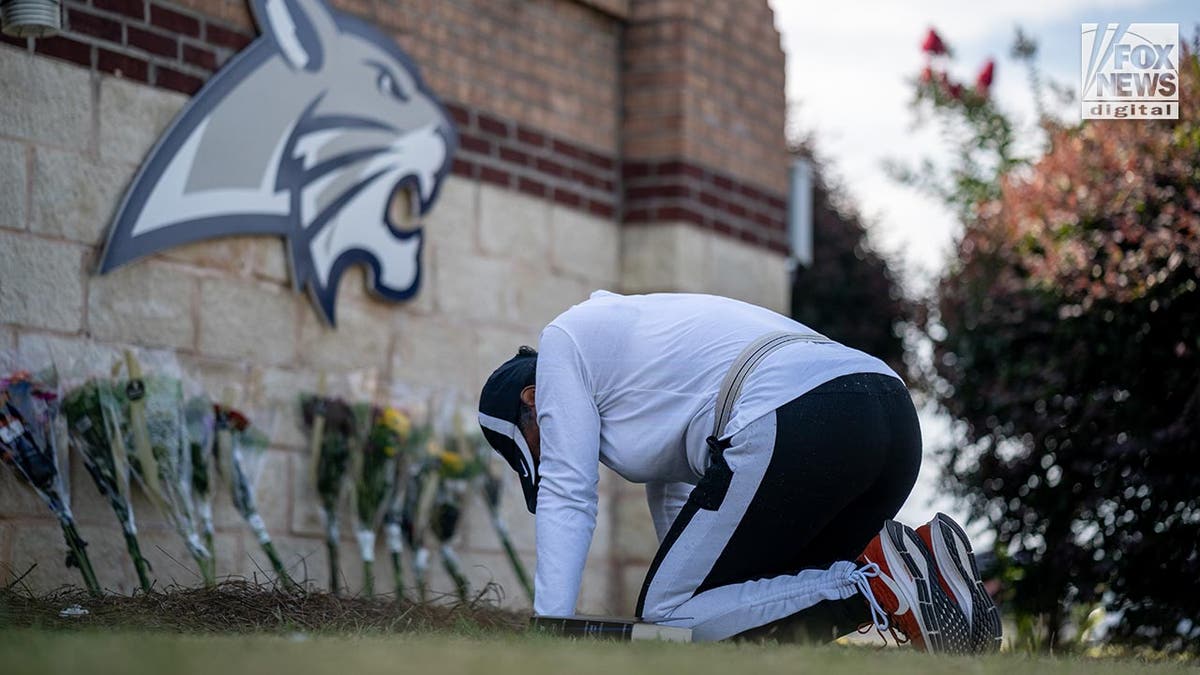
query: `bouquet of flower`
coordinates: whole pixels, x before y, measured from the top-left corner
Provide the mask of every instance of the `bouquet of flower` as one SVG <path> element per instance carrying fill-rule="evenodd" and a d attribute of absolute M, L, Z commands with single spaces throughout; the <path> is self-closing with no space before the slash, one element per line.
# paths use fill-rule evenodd
<path fill-rule="evenodd" d="M 409 430 L 404 437 L 395 465 L 394 482 L 395 487 L 391 495 L 384 517 L 385 542 L 390 554 L 397 601 L 404 598 L 405 583 L 403 559 L 406 539 L 411 546 L 412 540 L 411 520 L 406 524 L 404 515 L 411 468 L 414 460 L 425 446 L 430 436 L 431 430 L 425 424 L 415 428 L 410 420 L 408 424 Z M 418 490 L 411 490 L 415 497 Z"/>
<path fill-rule="evenodd" d="M 227 406 L 215 406 L 216 432 L 215 450 L 221 472 L 230 485 L 232 501 L 235 507 L 247 522 L 267 557 L 281 585 L 289 589 L 297 588 L 298 584 L 289 575 L 273 543 L 258 509 L 254 493 L 254 488 L 269 442 L 267 434 L 253 425 L 243 413 Z"/>
<path fill-rule="evenodd" d="M 58 519 L 68 548 L 67 566 L 78 568 L 89 592 L 98 597 L 103 593 L 86 552 L 86 543 L 78 532 L 69 503 L 69 497 L 59 471 L 57 456 L 57 435 L 55 424 L 58 411 L 57 378 L 55 374 L 36 378 L 29 373 L 17 371 L 0 380 L 0 458 L 34 489 Z"/>
<path fill-rule="evenodd" d="M 126 352 L 128 379 L 118 382 L 118 390 L 124 389 L 129 437 L 127 442 L 132 451 L 129 462 L 135 476 L 151 500 L 166 515 L 183 539 L 189 552 L 195 559 L 205 585 L 215 586 L 215 573 L 212 555 L 203 543 L 197 530 L 192 500 L 191 451 L 187 436 L 181 383 L 179 379 L 157 374 L 144 376 L 138 361 L 131 352 Z"/>
<path fill-rule="evenodd" d="M 512 568 L 532 604 L 533 601 L 533 587 L 528 574 L 512 542 L 510 534 L 501 514 L 500 503 L 502 492 L 502 481 L 492 469 L 488 459 L 491 455 L 490 448 L 480 436 L 472 436 L 470 442 L 476 450 L 477 462 L 481 470 L 479 477 L 482 489 L 481 494 L 488 511 L 494 529 L 500 541 Z"/>
<path fill-rule="evenodd" d="M 396 490 L 396 467 L 400 451 L 411 432 L 411 422 L 407 416 L 395 408 L 387 407 L 370 411 L 371 425 L 360 451 L 356 456 L 354 499 L 356 522 L 356 534 L 364 567 L 364 595 L 374 596 L 374 553 L 377 530 Z"/>
<path fill-rule="evenodd" d="M 426 455 L 418 458 L 409 469 L 405 480 L 403 500 L 400 510 L 399 524 L 402 537 L 412 554 L 414 583 L 420 601 L 424 602 L 427 598 L 426 579 L 430 554 L 426 541 L 426 524 L 439 479 L 435 461 L 433 457 Z M 424 448 L 435 446 L 435 441 L 429 440 Z"/>
<path fill-rule="evenodd" d="M 109 502 L 123 531 L 127 550 L 134 564 L 142 591 L 149 592 L 153 586 L 149 577 L 150 565 L 141 553 L 134 514 L 130 501 L 129 468 L 120 398 L 108 379 L 91 378 L 67 393 L 62 405 L 71 447 L 80 453 L 85 467 L 99 491 Z"/>
<path fill-rule="evenodd" d="M 335 594 L 340 592 L 339 539 L 338 508 L 350 463 L 351 450 L 357 443 L 359 435 L 355 412 L 344 400 L 315 395 L 303 395 L 300 402 L 303 422 L 309 434 L 314 484 L 320 500 L 325 521 L 326 541 L 330 571 L 330 589 Z"/>
<path fill-rule="evenodd" d="M 184 412 L 186 426 L 191 475 L 191 489 L 193 508 L 197 518 L 203 543 L 215 559 L 213 513 L 212 500 L 213 474 L 211 464 L 211 458 L 215 451 L 214 440 L 216 420 L 213 403 L 204 395 L 197 395 L 189 398 L 186 403 Z"/>
<path fill-rule="evenodd" d="M 459 599 L 465 603 L 468 593 L 468 581 L 462 572 L 459 558 L 451 543 L 461 519 L 463 503 L 470 482 L 482 474 L 482 467 L 464 432 L 461 416 L 455 415 L 454 433 L 447 446 L 439 449 L 434 457 L 436 470 L 439 478 L 435 492 L 429 521 L 431 530 L 439 542 L 439 550 L 444 568 L 455 584 Z"/>

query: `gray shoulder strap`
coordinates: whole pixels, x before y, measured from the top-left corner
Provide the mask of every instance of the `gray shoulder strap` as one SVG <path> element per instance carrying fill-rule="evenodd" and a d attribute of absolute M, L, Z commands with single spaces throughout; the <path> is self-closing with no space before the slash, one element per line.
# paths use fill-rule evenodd
<path fill-rule="evenodd" d="M 820 334 L 779 331 L 764 335 L 747 346 L 739 355 L 726 374 L 717 397 L 712 438 L 719 439 L 732 414 L 732 409 L 748 376 L 763 359 L 784 346 L 797 342 L 832 343 L 833 341 Z"/>

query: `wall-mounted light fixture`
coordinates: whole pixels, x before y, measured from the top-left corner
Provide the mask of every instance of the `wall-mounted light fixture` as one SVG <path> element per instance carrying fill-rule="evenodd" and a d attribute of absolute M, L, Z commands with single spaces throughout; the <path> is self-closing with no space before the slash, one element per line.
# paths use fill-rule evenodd
<path fill-rule="evenodd" d="M 29 37 L 38 38 L 53 35 L 61 29 L 61 8 L 59 0 L 0 0 L 0 25 L 6 34 L 17 37 Z"/>

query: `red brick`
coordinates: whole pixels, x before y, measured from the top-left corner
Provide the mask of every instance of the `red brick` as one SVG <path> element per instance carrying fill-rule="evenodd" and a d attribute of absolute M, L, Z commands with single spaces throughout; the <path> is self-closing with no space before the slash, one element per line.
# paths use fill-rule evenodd
<path fill-rule="evenodd" d="M 210 43 L 218 46 L 232 49 L 236 51 L 240 50 L 252 41 L 253 38 L 249 35 L 228 29 L 218 25 L 208 22 L 205 29 L 206 40 Z"/>
<path fill-rule="evenodd" d="M 566 168 L 561 164 L 552 160 L 541 158 L 536 159 L 536 166 L 537 170 L 554 176 L 565 177 L 568 173 Z"/>
<path fill-rule="evenodd" d="M 622 165 L 622 176 L 627 179 L 647 176 L 652 173 L 652 164 L 648 162 L 624 162 Z"/>
<path fill-rule="evenodd" d="M 471 114 L 470 110 L 462 106 L 448 103 L 444 105 L 451 117 L 460 128 L 470 126 Z"/>
<path fill-rule="evenodd" d="M 68 25 L 71 31 L 118 43 L 121 41 L 121 26 L 119 22 L 71 7 L 68 12 Z"/>
<path fill-rule="evenodd" d="M 27 49 L 29 40 L 28 38 L 11 36 L 0 31 L 0 42 L 18 47 L 22 49 Z"/>
<path fill-rule="evenodd" d="M 499 151 L 500 158 L 505 161 L 521 165 L 528 165 L 532 164 L 532 158 L 526 153 L 506 147 L 502 147 Z"/>
<path fill-rule="evenodd" d="M 538 181 L 524 177 L 518 177 L 517 189 L 521 192 L 537 197 L 543 197 L 547 194 L 548 189 L 545 185 Z"/>
<path fill-rule="evenodd" d="M 94 8 L 119 14 L 141 20 L 145 20 L 145 0 L 93 0 L 92 5 Z"/>
<path fill-rule="evenodd" d="M 127 26 L 127 44 L 132 47 L 136 47 L 157 55 L 176 58 L 179 50 L 178 39 L 174 37 L 148 31 L 132 26 Z"/>
<path fill-rule="evenodd" d="M 623 221 L 629 223 L 648 222 L 653 220 L 653 214 L 651 209 L 643 208 L 635 208 L 627 211 L 624 215 Z"/>
<path fill-rule="evenodd" d="M 181 34 L 192 37 L 200 37 L 200 21 L 196 18 L 178 12 L 156 4 L 150 6 L 150 23 L 169 32 Z"/>
<path fill-rule="evenodd" d="M 552 199 L 556 203 L 572 207 L 578 207 L 583 203 L 583 199 L 577 194 L 571 191 L 565 190 L 560 188 L 556 188 L 553 193 Z"/>
<path fill-rule="evenodd" d="M 462 150 L 485 155 L 491 154 L 492 144 L 487 140 L 474 136 L 460 133 L 459 138 L 459 143 Z"/>
<path fill-rule="evenodd" d="M 726 221 L 719 219 L 714 219 L 711 224 L 711 228 L 718 233 L 724 235 L 731 236 L 735 233 L 733 227 Z"/>
<path fill-rule="evenodd" d="M 505 122 L 495 117 L 485 114 L 477 114 L 477 124 L 479 129 L 485 133 L 507 138 L 510 134 L 509 125 Z"/>
<path fill-rule="evenodd" d="M 677 205 L 663 206 L 657 210 L 658 219 L 668 221 L 684 221 L 698 224 L 703 222 L 703 215 L 697 211 L 686 206 Z"/>
<path fill-rule="evenodd" d="M 589 200 L 587 203 L 587 210 L 594 215 L 604 218 L 612 218 L 615 210 L 612 204 L 595 200 Z"/>
<path fill-rule="evenodd" d="M 664 198 L 687 198 L 690 194 L 689 190 L 686 186 L 677 184 L 657 184 L 626 189 L 625 193 L 625 197 L 632 201 L 645 199 Z"/>
<path fill-rule="evenodd" d="M 182 58 L 184 62 L 210 71 L 215 71 L 217 67 L 215 52 L 204 48 L 185 43 L 182 47 Z"/>
<path fill-rule="evenodd" d="M 706 206 L 711 208 L 720 210 L 724 208 L 725 204 L 724 201 L 708 192 L 701 192 L 699 196 L 699 201 Z"/>
<path fill-rule="evenodd" d="M 586 160 L 586 153 L 582 148 L 556 139 L 552 144 L 552 148 L 554 152 L 575 159 Z"/>
<path fill-rule="evenodd" d="M 505 187 L 509 187 L 512 179 L 512 175 L 503 170 L 488 166 L 480 166 L 480 179 L 484 181 Z"/>
<path fill-rule="evenodd" d="M 164 66 L 156 66 L 155 82 L 157 86 L 187 94 L 192 95 L 202 86 L 203 82 L 200 78 L 171 69 Z"/>
<path fill-rule="evenodd" d="M 658 165 L 655 172 L 657 175 L 666 176 L 683 175 L 698 178 L 704 178 L 704 170 L 692 164 L 679 160 L 670 160 L 672 161 L 663 162 Z"/>
<path fill-rule="evenodd" d="M 102 48 L 98 48 L 97 68 L 103 72 L 119 75 L 125 78 L 142 82 L 148 82 L 148 63 L 142 59 Z"/>
<path fill-rule="evenodd" d="M 477 171 L 478 167 L 473 163 L 457 156 L 453 161 L 451 168 L 451 172 L 455 175 L 468 178 L 474 178 L 478 176 Z"/>
<path fill-rule="evenodd" d="M 36 53 L 62 59 L 89 67 L 92 65 L 92 46 L 63 36 L 55 36 L 38 39 L 34 41 Z"/>
<path fill-rule="evenodd" d="M 517 128 L 517 138 L 519 142 L 538 147 L 542 147 L 546 141 L 546 137 L 542 134 L 524 127 Z"/>
<path fill-rule="evenodd" d="M 726 176 L 718 175 L 711 175 L 711 182 L 718 188 L 724 190 L 733 190 L 735 186 L 733 181 Z"/>
<path fill-rule="evenodd" d="M 752 199 L 753 200 L 758 201 L 765 198 L 765 196 L 753 187 L 743 183 L 738 185 L 738 191 L 743 195 Z"/>
<path fill-rule="evenodd" d="M 588 151 L 585 154 L 586 161 L 594 167 L 607 171 L 612 170 L 615 164 L 614 160 L 610 157 L 593 152 Z"/>

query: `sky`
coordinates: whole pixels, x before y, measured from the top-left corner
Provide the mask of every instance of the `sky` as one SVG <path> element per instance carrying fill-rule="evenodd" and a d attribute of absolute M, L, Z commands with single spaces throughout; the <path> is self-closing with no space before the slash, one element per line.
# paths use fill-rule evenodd
<path fill-rule="evenodd" d="M 923 281 L 942 267 L 956 227 L 952 216 L 940 203 L 894 181 L 882 167 L 886 159 L 897 159 L 912 164 L 924 156 L 939 157 L 940 144 L 933 130 L 914 130 L 911 103 L 914 80 L 925 62 L 919 47 L 928 28 L 934 27 L 955 52 L 950 76 L 970 84 L 986 58 L 996 59 L 995 100 L 1029 129 L 1029 149 L 1039 146 L 1025 69 L 1008 55 L 1018 25 L 1040 44 L 1039 65 L 1049 77 L 1079 92 L 1081 22 L 1142 21 L 1180 23 L 1181 39 L 1186 40 L 1200 21 L 1200 3 L 1195 0 L 1007 0 L 1003 2 L 963 2 L 959 0 L 843 0 L 832 2 L 805 0 L 770 0 L 787 58 L 787 92 L 789 103 L 789 129 L 815 135 L 818 151 L 834 167 L 834 174 L 872 226 L 872 244 L 904 263 L 907 279 L 919 290 Z M 1062 109 L 1065 115 L 1079 116 L 1073 106 Z"/>
<path fill-rule="evenodd" d="M 1146 21 L 1180 23 L 1181 40 L 1188 40 L 1200 22 L 1200 3 L 1195 0 L 1007 0 L 1003 2 L 964 2 L 960 0 L 841 0 L 818 2 L 810 0 L 770 0 L 787 59 L 787 87 L 790 133 L 813 134 L 817 149 L 868 223 L 872 244 L 899 264 L 910 289 L 920 292 L 943 266 L 950 253 L 957 224 L 951 214 L 939 201 L 897 183 L 883 168 L 888 159 L 914 164 L 923 157 L 946 158 L 934 131 L 913 129 L 913 82 L 926 62 L 919 48 L 928 29 L 934 27 L 955 53 L 950 72 L 954 79 L 971 84 L 986 58 L 997 61 L 992 97 L 1029 132 L 1027 150 L 1034 151 L 1039 145 L 1025 68 L 1008 55 L 1018 25 L 1039 44 L 1039 65 L 1046 76 L 1079 94 L 1082 22 Z M 961 519 L 961 508 L 938 491 L 938 474 L 930 452 L 952 437 L 950 420 L 927 407 L 920 412 L 927 453 L 916 488 L 898 518 L 915 526 L 942 509 Z M 1075 105 L 1058 108 L 1064 119 L 1079 119 Z M 975 543 L 990 544 L 986 535 Z"/>

